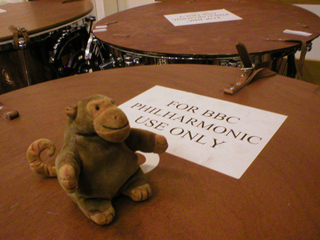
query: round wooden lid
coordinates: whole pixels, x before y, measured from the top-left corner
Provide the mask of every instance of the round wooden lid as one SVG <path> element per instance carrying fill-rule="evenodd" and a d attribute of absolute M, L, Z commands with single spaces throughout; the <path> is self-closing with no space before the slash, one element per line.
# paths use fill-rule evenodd
<path fill-rule="evenodd" d="M 166 1 L 130 9 L 109 16 L 96 23 L 95 27 L 115 21 L 118 23 L 110 24 L 106 32 L 95 32 L 96 37 L 105 43 L 117 48 L 121 49 L 149 55 L 193 55 L 217 56 L 238 55 L 235 46 L 238 42 L 244 43 L 250 53 L 264 53 L 277 51 L 301 45 L 298 43 L 278 41 L 280 39 L 292 39 L 310 42 L 320 34 L 320 18 L 316 15 L 304 9 L 291 5 L 283 3 L 267 1 L 247 0 L 223 0 L 207 1 L 203 0 L 191 1 L 183 1 L 177 0 L 173 1 Z M 213 10 L 225 9 L 243 19 L 241 20 L 181 26 L 176 27 L 164 17 L 165 15 L 195 12 Z M 312 33 L 309 37 L 283 33 L 287 29 Z M 267 41 L 266 39 L 277 40 L 277 41 Z"/>
<path fill-rule="evenodd" d="M 0 43 L 9 40 L 13 39 L 12 35 L 12 31 L 9 29 L 10 25 L 14 25 L 16 27 L 23 27 L 27 30 L 29 35 L 35 34 L 44 31 L 69 23 L 82 17 L 86 15 L 92 11 L 93 7 L 92 3 L 89 1 L 80 1 L 65 3 L 58 2 L 52 1 L 34 1 L 30 2 L 24 2 L 20 3 L 0 5 L 0 9 L 7 11 L 0 14 Z"/>

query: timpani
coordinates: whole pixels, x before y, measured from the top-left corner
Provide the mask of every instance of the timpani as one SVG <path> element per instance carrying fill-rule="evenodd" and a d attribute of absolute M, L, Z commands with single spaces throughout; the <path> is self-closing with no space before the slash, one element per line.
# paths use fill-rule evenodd
<path fill-rule="evenodd" d="M 6 12 L 0 13 L 0 85 L 0 94 L 6 92 L 59 77 L 58 66 L 61 62 L 57 63 L 62 57 L 63 42 L 68 43 L 72 40 L 79 45 L 85 45 L 89 34 L 86 29 L 85 18 L 92 10 L 94 5 L 89 1 L 80 1 L 65 3 L 54 1 L 34 1 L 1 5 L 0 8 Z M 22 31 L 26 31 L 29 42 L 20 34 L 16 46 L 11 26 L 13 26 Z M 52 55 L 59 59 L 53 59 L 52 64 L 50 62 Z M 74 45 L 74 49 L 78 49 L 83 46 Z"/>
<path fill-rule="evenodd" d="M 320 35 L 320 18 L 311 12 L 295 6 L 283 3 L 269 1 L 247 0 L 217 0 L 213 1 L 199 0 L 182 0 L 170 0 L 129 9 L 109 16 L 96 23 L 95 28 L 108 24 L 107 31 L 97 31 L 95 35 L 106 47 L 113 56 L 112 60 L 119 66 L 128 66 L 144 64 L 191 63 L 198 63 L 237 66 L 241 65 L 240 59 L 235 46 L 238 42 L 242 42 L 247 48 L 254 64 L 268 67 L 280 73 L 281 60 L 285 57 L 290 56 L 289 62 L 294 62 L 294 55 L 301 47 L 303 41 L 310 50 L 312 40 Z M 201 11 L 224 9 L 242 18 L 242 20 L 180 26 L 176 27 L 163 16 L 165 15 L 200 12 Z M 285 29 L 313 33 L 308 37 L 283 33 Z M 289 75 L 295 75 L 295 66 L 291 66 L 292 70 Z"/>
<path fill-rule="evenodd" d="M 234 95 L 225 94 L 223 90 L 229 82 L 234 81 L 242 71 L 238 68 L 199 64 L 168 64 L 121 68 L 76 75 L 35 85 L 0 95 L 0 101 L 7 107 L 19 111 L 20 116 L 12 120 L 1 120 L 0 137 L 0 190 L 1 194 L 0 215 L 0 239 L 30 239 L 34 240 L 59 239 L 172 240 L 199 239 L 203 240 L 222 239 L 252 240 L 261 239 L 319 239 L 320 233 L 320 160 L 319 136 L 320 100 L 320 86 L 279 75 L 256 80 Z M 64 110 L 66 106 L 75 104 L 84 97 L 99 93 L 113 98 L 117 104 L 122 104 L 156 85 L 176 89 L 289 116 L 239 180 L 168 153 L 161 154 L 159 165 L 146 174 L 153 189 L 153 195 L 149 200 L 138 203 L 124 196 L 119 196 L 113 200 L 116 216 L 112 224 L 102 227 L 89 220 L 66 194 L 54 178 L 43 179 L 32 172 L 26 158 L 26 150 L 33 141 L 40 138 L 50 138 L 55 144 L 58 153 L 62 146 L 66 117 Z"/>

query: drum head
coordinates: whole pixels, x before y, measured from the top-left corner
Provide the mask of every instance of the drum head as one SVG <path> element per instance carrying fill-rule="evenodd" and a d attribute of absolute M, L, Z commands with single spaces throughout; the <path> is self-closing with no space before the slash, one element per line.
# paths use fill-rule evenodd
<path fill-rule="evenodd" d="M 237 55 L 235 45 L 239 42 L 244 43 L 250 53 L 264 53 L 282 51 L 300 45 L 298 42 L 288 42 L 278 41 L 278 39 L 291 39 L 309 42 L 315 38 L 320 34 L 320 18 L 314 14 L 306 10 L 292 5 L 269 1 L 247 0 L 236 1 L 232 0 L 222 0 L 208 1 L 204 0 L 190 1 L 184 1 L 177 0 L 173 1 L 166 1 L 129 9 L 109 16 L 96 23 L 95 27 L 104 25 L 110 23 L 114 23 L 108 25 L 107 31 L 95 33 L 96 37 L 103 42 L 118 49 L 149 55 L 198 57 L 205 56 L 223 57 Z M 239 20 L 180 26 L 175 26 L 164 16 L 171 14 L 194 13 L 220 9 L 225 9 L 242 19 Z M 283 33 L 284 29 L 289 29 L 303 31 L 313 33 L 308 37 Z"/>

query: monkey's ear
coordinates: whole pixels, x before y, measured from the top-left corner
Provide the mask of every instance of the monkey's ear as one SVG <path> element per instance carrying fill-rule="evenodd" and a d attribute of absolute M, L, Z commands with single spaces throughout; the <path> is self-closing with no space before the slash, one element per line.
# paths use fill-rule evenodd
<path fill-rule="evenodd" d="M 65 111 L 67 115 L 68 116 L 72 119 L 75 119 L 77 114 L 77 106 L 69 106 L 67 107 L 66 107 Z"/>

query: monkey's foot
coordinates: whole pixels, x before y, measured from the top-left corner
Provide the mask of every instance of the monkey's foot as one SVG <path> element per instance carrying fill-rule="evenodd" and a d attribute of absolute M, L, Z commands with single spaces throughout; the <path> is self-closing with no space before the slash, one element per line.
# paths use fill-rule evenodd
<path fill-rule="evenodd" d="M 115 211 L 113 207 L 111 205 L 107 210 L 103 212 L 99 212 L 95 213 L 90 216 L 91 220 L 100 225 L 105 225 L 110 224 L 113 220 L 115 216 Z"/>
<path fill-rule="evenodd" d="M 138 187 L 132 189 L 130 193 L 130 196 L 132 200 L 137 201 L 142 201 L 147 199 L 152 195 L 152 191 L 151 187 L 148 183 L 143 185 L 142 185 Z"/>
<path fill-rule="evenodd" d="M 70 165 L 66 164 L 67 165 L 63 165 L 59 170 L 60 183 L 65 190 L 69 193 L 72 193 L 76 191 L 77 189 L 78 181 L 76 175 L 75 169 Z"/>

